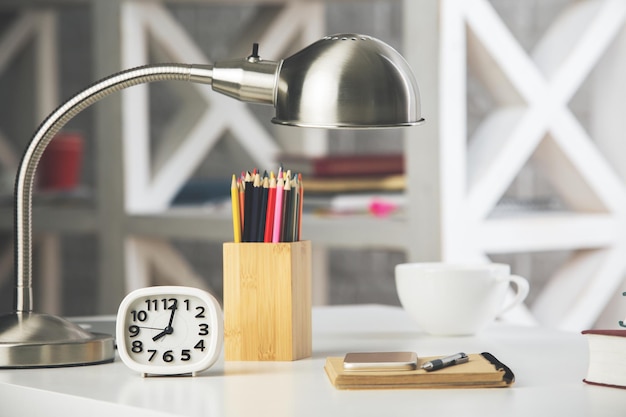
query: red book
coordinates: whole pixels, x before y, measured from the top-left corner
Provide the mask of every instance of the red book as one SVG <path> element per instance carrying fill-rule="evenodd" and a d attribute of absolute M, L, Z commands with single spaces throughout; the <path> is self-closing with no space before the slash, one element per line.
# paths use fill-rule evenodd
<path fill-rule="evenodd" d="M 404 173 L 404 156 L 401 152 L 396 154 L 352 154 L 348 155 L 344 154 L 330 155 L 318 157 L 310 157 L 299 155 L 284 155 L 280 158 L 280 162 L 284 165 L 289 167 L 292 172 L 302 174 L 306 177 L 336 177 L 349 176 L 353 177 L 358 176 L 384 176 Z"/>
<path fill-rule="evenodd" d="M 581 333 L 586 336 L 589 346 L 589 365 L 587 375 L 583 381 L 589 384 L 626 389 L 626 329 L 616 329 L 614 330 L 586 330 Z"/>

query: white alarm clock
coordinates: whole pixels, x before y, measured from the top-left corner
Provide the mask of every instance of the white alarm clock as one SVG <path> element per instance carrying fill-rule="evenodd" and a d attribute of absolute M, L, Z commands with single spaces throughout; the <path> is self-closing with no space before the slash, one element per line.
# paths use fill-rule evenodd
<path fill-rule="evenodd" d="M 143 288 L 133 291 L 124 298 L 119 306 L 116 323 L 116 342 L 120 358 L 130 369 L 140 372 L 142 376 L 153 375 L 171 375 L 192 373 L 192 377 L 213 365 L 221 352 L 223 341 L 223 315 L 219 304 L 213 296 L 204 290 L 190 287 L 174 286 L 156 286 Z"/>

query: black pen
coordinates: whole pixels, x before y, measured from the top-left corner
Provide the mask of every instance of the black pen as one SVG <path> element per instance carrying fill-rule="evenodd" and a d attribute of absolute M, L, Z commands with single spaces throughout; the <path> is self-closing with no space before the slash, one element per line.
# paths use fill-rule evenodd
<path fill-rule="evenodd" d="M 420 368 L 429 371 L 433 371 L 441 369 L 446 367 L 463 363 L 468 362 L 469 358 L 465 353 L 462 352 L 446 357 L 440 359 L 436 359 L 425 363 Z"/>

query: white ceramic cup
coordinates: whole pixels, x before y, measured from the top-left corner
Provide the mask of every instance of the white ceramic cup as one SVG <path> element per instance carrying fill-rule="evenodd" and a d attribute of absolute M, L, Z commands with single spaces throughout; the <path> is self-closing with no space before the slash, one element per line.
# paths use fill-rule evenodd
<path fill-rule="evenodd" d="M 434 335 L 470 335 L 475 334 L 500 315 L 523 302 L 528 295 L 529 283 L 525 278 L 510 274 L 510 265 L 493 263 L 476 264 L 428 263 L 406 263 L 396 265 L 395 270 L 396 287 L 401 304 L 422 330 Z M 507 301 L 507 293 L 510 283 L 514 283 L 516 288 L 515 296 Z"/>

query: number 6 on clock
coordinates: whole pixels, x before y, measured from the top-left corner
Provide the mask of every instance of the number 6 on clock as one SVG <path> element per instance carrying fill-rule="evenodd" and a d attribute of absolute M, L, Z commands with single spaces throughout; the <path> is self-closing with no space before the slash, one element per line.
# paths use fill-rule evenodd
<path fill-rule="evenodd" d="M 213 365 L 221 352 L 223 340 L 223 314 L 218 302 L 212 295 L 205 291 L 197 288 L 177 286 L 157 286 L 138 289 L 128 294 L 120 303 L 116 321 L 116 335 L 117 347 L 121 360 L 132 370 L 140 372 L 142 376 L 155 375 L 197 374 Z"/>

